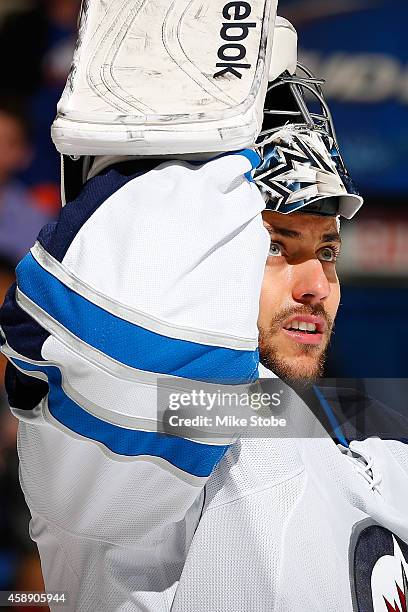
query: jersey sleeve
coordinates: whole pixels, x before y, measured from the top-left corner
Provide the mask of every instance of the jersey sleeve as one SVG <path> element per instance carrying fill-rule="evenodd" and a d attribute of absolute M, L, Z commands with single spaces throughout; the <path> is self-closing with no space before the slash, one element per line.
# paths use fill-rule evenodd
<path fill-rule="evenodd" d="M 232 440 L 196 439 L 193 434 L 168 435 L 159 431 L 158 387 L 180 380 L 233 385 L 258 379 L 257 319 L 260 290 L 269 241 L 260 216 L 265 204 L 249 174 L 259 161 L 254 151 L 244 151 L 201 164 L 169 161 L 142 175 L 125 176 L 113 168 L 88 181 L 78 199 L 65 205 L 57 222 L 44 228 L 33 248 L 17 267 L 17 283 L 10 289 L 1 311 L 2 351 L 8 359 L 7 388 L 11 409 L 20 420 L 19 443 L 22 485 L 31 511 L 52 528 L 71 535 L 70 545 L 77 540 L 114 549 L 131 547 L 134 552 L 133 591 L 138 593 L 145 609 L 150 609 L 142 593 L 164 591 L 176 582 L 200 509 L 202 492 L 206 481 L 231 444 Z M 83 580 L 92 555 L 77 555 L 73 549 L 71 563 Z"/>

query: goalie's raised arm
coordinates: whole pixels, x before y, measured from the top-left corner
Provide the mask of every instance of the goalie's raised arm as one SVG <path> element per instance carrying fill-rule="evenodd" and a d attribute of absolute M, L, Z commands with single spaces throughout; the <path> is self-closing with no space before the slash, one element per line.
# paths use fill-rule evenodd
<path fill-rule="evenodd" d="M 157 378 L 170 385 L 174 377 L 218 383 L 250 382 L 258 378 L 257 323 L 260 290 L 269 241 L 260 216 L 265 204 L 250 175 L 260 159 L 251 149 L 202 164 L 169 161 L 139 176 L 136 161 L 109 167 L 88 182 L 78 199 L 65 205 L 58 222 L 43 229 L 35 246 L 17 267 L 17 285 L 12 288 L 1 311 L 4 353 L 9 359 L 7 392 L 14 414 L 21 420 L 19 436 L 22 485 L 33 516 L 31 531 L 39 546 L 47 591 L 68 591 L 75 610 L 114 610 L 126 604 L 138 609 L 167 610 L 201 509 L 200 495 L 204 484 L 232 440 L 213 441 L 158 433 Z"/>
<path fill-rule="evenodd" d="M 204 435 L 185 428 L 170 434 L 163 424 L 167 390 L 181 380 L 184 386 L 252 383 L 258 376 L 258 315 L 261 284 L 270 241 L 260 216 L 266 204 L 252 176 L 261 159 L 252 149 L 261 130 L 273 45 L 277 0 L 232 1 L 218 4 L 154 0 L 143 2 L 89 0 L 82 3 L 78 41 L 71 70 L 51 133 L 62 159 L 62 208 L 58 221 L 43 228 L 34 247 L 17 267 L 17 282 L 10 290 L 0 313 L 3 353 L 8 357 L 7 388 L 12 411 L 19 419 L 20 480 L 32 515 L 30 534 L 39 547 L 46 590 L 67 593 L 69 610 L 84 612 L 124 610 L 169 611 L 202 508 L 205 483 L 238 434 L 227 427 L 222 436 Z"/>

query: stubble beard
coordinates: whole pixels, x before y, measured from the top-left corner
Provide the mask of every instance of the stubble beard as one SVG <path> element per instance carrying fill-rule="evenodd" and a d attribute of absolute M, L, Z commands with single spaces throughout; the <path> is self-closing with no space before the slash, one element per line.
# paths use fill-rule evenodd
<path fill-rule="evenodd" d="M 272 321 L 268 329 L 259 327 L 259 341 L 260 361 L 266 368 L 270 370 L 286 383 L 299 385 L 306 388 L 315 384 L 317 380 L 323 376 L 328 346 L 333 327 L 333 322 L 322 306 L 316 306 L 293 309 L 287 309 L 278 314 Z M 289 316 L 303 314 L 311 314 L 324 317 L 327 327 L 323 341 L 324 346 L 301 344 L 297 345 L 300 352 L 300 357 L 309 357 L 306 363 L 302 362 L 297 363 L 296 358 L 286 357 L 275 340 L 276 336 L 282 329 L 282 325 Z"/>

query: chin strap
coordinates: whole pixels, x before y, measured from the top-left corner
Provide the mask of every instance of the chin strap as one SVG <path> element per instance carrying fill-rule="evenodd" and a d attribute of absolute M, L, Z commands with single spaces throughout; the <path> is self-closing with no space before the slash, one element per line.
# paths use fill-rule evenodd
<path fill-rule="evenodd" d="M 66 203 L 77 198 L 83 186 L 86 181 L 88 172 L 93 158 L 87 156 L 83 157 L 79 156 L 75 156 L 61 155 L 61 196 L 62 206 L 65 206 Z"/>

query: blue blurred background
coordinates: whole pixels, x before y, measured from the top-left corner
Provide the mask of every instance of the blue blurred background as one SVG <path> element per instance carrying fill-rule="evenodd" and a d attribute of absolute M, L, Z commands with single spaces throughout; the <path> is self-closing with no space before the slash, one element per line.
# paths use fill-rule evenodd
<path fill-rule="evenodd" d="M 408 218 L 406 204 L 408 193 L 408 173 L 405 166 L 408 152 L 408 47 L 406 42 L 407 0 L 280 0 L 279 13 L 292 21 L 299 33 L 301 61 L 326 80 L 325 93 L 332 110 L 342 151 L 351 174 L 366 199 L 366 205 L 355 221 L 342 223 L 343 250 L 339 267 L 343 285 L 342 301 L 327 365 L 327 375 L 331 377 L 393 378 L 394 389 L 396 378 L 408 377 L 408 360 L 405 355 L 408 338 Z M 0 299 L 12 281 L 16 263 L 33 242 L 41 226 L 56 216 L 60 207 L 59 188 L 59 160 L 50 139 L 50 126 L 68 71 L 75 43 L 75 26 L 80 0 L 0 0 L 0 56 L 2 60 L 0 91 Z M 0 395 L 0 589 L 42 590 L 43 586 L 37 554 L 27 534 L 28 514 L 17 483 L 16 423 L 9 413 L 5 396 Z M 384 387 L 384 396 L 391 392 Z"/>

